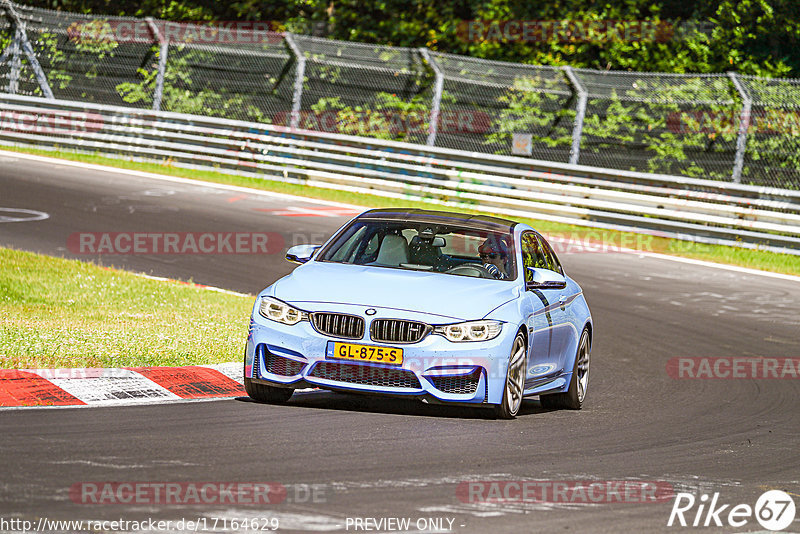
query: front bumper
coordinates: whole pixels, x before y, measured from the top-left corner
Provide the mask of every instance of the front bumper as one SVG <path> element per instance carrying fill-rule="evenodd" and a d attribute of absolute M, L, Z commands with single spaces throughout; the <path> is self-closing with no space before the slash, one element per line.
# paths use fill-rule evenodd
<path fill-rule="evenodd" d="M 307 320 L 291 326 L 264 319 L 255 309 L 247 342 L 245 361 L 245 376 L 256 381 L 275 386 L 295 388 L 311 387 L 405 397 L 417 397 L 435 402 L 477 404 L 499 404 L 504 389 L 508 359 L 516 332 L 511 325 L 506 324 L 498 337 L 484 342 L 452 342 L 438 334 L 429 334 L 419 342 L 410 344 L 383 343 L 370 340 L 370 317 L 365 317 L 366 325 L 364 337 L 358 340 L 343 340 L 320 334 Z M 352 361 L 327 357 L 329 343 L 336 341 L 383 347 L 398 347 L 403 349 L 403 363 L 399 365 Z M 420 314 L 380 308 L 376 318 L 408 319 L 438 324 L 453 322 L 440 318 L 433 320 Z M 333 305 L 325 304 L 325 311 L 353 314 L 363 310 L 364 306 Z"/>

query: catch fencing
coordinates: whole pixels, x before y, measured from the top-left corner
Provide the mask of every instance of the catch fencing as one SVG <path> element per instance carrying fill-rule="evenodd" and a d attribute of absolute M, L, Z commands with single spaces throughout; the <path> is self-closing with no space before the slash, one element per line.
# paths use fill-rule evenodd
<path fill-rule="evenodd" d="M 0 11 L 0 92 L 203 115 L 500 155 L 515 155 L 541 160 L 800 190 L 800 79 L 769 79 L 734 74 L 673 74 L 562 68 L 491 61 L 419 49 L 347 42 L 271 31 L 271 24 L 254 22 L 194 24 L 148 19 L 85 15 L 34 8 L 1 0 Z"/>

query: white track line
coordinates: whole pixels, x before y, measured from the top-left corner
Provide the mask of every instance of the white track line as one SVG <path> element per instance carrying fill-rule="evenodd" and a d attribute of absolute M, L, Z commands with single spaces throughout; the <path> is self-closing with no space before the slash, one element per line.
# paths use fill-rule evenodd
<path fill-rule="evenodd" d="M 0 156 L 13 157 L 46 163 L 69 166 L 89 170 L 121 174 L 190 185 L 206 187 L 249 194 L 259 196 L 284 199 L 294 201 L 364 210 L 368 209 L 367 207 L 299 196 L 282 193 L 278 193 L 225 184 L 221 184 L 158 174 L 66 160 L 61 159 L 0 150 Z M 679 262 L 703 267 L 712 268 L 768 277 L 791 281 L 800 282 L 800 276 L 778 273 L 675 256 L 650 252 L 642 252 L 638 255 L 653 258 Z M 536 217 L 537 213 L 531 213 L 531 217 Z"/>
<path fill-rule="evenodd" d="M 0 156 L 14 157 L 51 164 L 55 164 L 102 172 L 108 172 L 191 185 L 250 194 L 255 195 L 323 205 L 362 210 L 370 209 L 362 206 L 287 194 L 267 191 L 238 186 L 172 176 L 100 165 L 22 153 L 0 150 Z"/>
<path fill-rule="evenodd" d="M 774 278 L 796 282 L 800 282 L 800 276 L 791 275 L 731 265 L 722 264 L 694 259 L 649 252 L 640 252 L 639 255 L 648 257 L 707 267 L 743 273 L 747 274 L 764 276 Z"/>

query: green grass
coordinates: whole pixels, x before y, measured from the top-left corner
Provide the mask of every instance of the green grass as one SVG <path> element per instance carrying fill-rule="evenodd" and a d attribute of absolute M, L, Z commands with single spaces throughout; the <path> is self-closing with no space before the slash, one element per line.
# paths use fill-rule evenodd
<path fill-rule="evenodd" d="M 526 223 L 546 234 L 566 237 L 573 241 L 587 239 L 613 244 L 628 244 L 637 250 L 660 253 L 787 274 L 800 275 L 800 256 L 796 256 L 763 251 L 645 236 L 637 234 L 563 224 L 540 219 L 513 217 L 517 221 Z M 486 213 L 466 208 L 451 208 L 414 200 L 396 199 L 281 182 L 274 180 L 237 176 L 211 171 L 202 171 L 183 169 L 166 163 L 144 163 L 80 153 L 0 146 L 3 149 L 90 163 L 225 184 L 229 184 L 311 198 L 330 200 L 367 207 L 415 207 L 431 209 L 454 210 L 471 213 Z"/>
<path fill-rule="evenodd" d="M 119 270 L 103 268 L 90 263 L 51 257 L 0 247 L 0 368 L 48 368 L 146 366 L 173 366 L 240 361 L 244 350 L 253 298 L 218 293 L 176 282 L 152 280 Z"/>

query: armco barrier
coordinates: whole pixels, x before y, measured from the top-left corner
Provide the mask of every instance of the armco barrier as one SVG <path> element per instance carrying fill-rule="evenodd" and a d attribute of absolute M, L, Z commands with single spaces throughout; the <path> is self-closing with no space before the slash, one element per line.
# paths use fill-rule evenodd
<path fill-rule="evenodd" d="M 529 217 L 595 227 L 630 230 L 677 238 L 800 254 L 800 191 L 680 177 L 596 168 L 351 136 L 224 119 L 16 95 L 0 94 L 0 144 L 64 149 L 138 160 L 170 160 L 171 165 L 302 183 L 313 186 L 469 208 L 490 213 Z"/>

